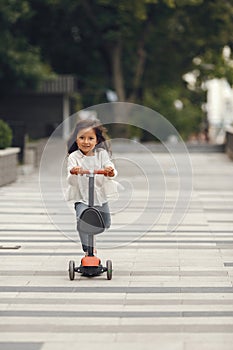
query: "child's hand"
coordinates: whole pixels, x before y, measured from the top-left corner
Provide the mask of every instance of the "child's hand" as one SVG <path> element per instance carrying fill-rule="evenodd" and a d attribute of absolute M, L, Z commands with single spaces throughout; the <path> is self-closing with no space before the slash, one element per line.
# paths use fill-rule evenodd
<path fill-rule="evenodd" d="M 82 168 L 79 166 L 75 166 L 77 167 L 73 167 L 70 171 L 71 174 L 73 175 L 77 175 L 81 173 L 82 172 Z"/>
<path fill-rule="evenodd" d="M 114 170 L 115 169 L 110 166 L 106 167 L 104 169 L 106 173 L 106 175 L 104 176 L 113 177 L 115 175 Z"/>

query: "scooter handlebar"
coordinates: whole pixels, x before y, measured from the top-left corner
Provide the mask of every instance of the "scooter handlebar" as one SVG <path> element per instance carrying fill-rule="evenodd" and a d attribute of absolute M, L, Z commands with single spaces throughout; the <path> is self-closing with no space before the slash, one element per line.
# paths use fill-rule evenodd
<path fill-rule="evenodd" d="M 83 169 L 79 169 L 78 174 L 78 175 L 82 175 L 95 174 L 107 176 L 108 174 L 108 172 L 107 171 L 103 169 L 91 170 Z M 70 171 L 72 175 L 73 174 L 77 174 L 74 172 Z"/>
<path fill-rule="evenodd" d="M 92 174 L 92 173 L 96 175 L 96 174 L 100 175 L 104 175 L 107 176 L 107 171 L 103 169 L 93 170 L 94 171 L 90 170 L 86 170 L 84 169 L 80 171 L 81 176 L 82 175 L 87 174 Z"/>

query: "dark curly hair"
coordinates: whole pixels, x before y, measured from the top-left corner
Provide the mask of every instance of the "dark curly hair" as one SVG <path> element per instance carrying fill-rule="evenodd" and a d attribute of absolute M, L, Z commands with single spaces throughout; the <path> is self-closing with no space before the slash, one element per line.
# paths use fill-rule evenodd
<path fill-rule="evenodd" d="M 102 148 L 106 149 L 111 155 L 111 151 L 110 142 L 108 139 L 107 133 L 107 129 L 101 125 L 100 121 L 98 120 L 84 119 L 86 120 L 79 120 L 76 125 L 70 137 L 67 142 L 68 154 L 70 154 L 78 149 L 77 142 L 76 144 L 77 134 L 78 134 L 80 130 L 90 128 L 94 130 L 97 138 L 97 144 L 94 149 L 101 148 Z"/>

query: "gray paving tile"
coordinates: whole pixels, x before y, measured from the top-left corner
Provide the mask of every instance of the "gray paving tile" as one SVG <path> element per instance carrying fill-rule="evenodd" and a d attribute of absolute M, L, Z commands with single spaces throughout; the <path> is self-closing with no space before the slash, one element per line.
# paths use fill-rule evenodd
<path fill-rule="evenodd" d="M 3 350 L 39 350 L 42 348 L 43 344 L 44 343 L 30 342 L 0 342 L 0 349 Z"/>
<path fill-rule="evenodd" d="M 106 286 L 102 287 L 98 286 L 86 287 L 59 287 L 49 286 L 45 287 L 35 286 L 4 286 L 0 288 L 0 293 L 4 293 L 8 292 L 10 293 L 14 292 L 33 293 L 31 292 L 38 293 L 44 292 L 49 293 L 102 293 L 122 293 L 129 294 L 127 293 L 137 294 L 146 293 L 144 294 L 163 293 L 224 293 L 233 293 L 233 287 L 152 287 L 110 287 Z"/>
<path fill-rule="evenodd" d="M 52 310 L 48 311 L 44 310 L 40 311 L 36 310 L 2 310 L 0 313 L 0 317 L 37 317 L 48 318 L 46 317 L 55 318 L 59 317 L 66 318 L 141 318 L 139 319 L 148 318 L 196 318 L 203 317 L 207 318 L 224 317 L 228 317 L 233 318 L 233 311 L 54 311 Z"/>
<path fill-rule="evenodd" d="M 59 298 L 46 298 L 42 297 L 34 298 L 14 297 L 14 305 L 20 304 L 25 305 L 29 304 L 30 305 L 40 304 L 41 305 L 45 304 L 54 305 L 91 305 L 125 305 L 123 306 L 132 305 L 147 305 L 151 306 L 156 305 L 198 305 L 225 305 L 229 306 L 233 304 L 233 299 L 185 299 L 181 298 L 177 299 L 160 299 L 162 298 L 154 299 L 150 299 L 145 296 L 146 299 L 125 299 L 124 297 L 117 299 L 110 298 L 98 299 L 92 299 L 88 297 L 79 299 L 70 297 L 69 299 Z M 0 304 L 12 304 L 12 298 L 0 298 Z"/>
<path fill-rule="evenodd" d="M 130 271 L 125 270 L 125 271 L 117 269 L 114 273 L 114 275 L 119 276 L 167 276 L 200 277 L 204 276 L 209 277 L 214 277 L 219 276 L 220 277 L 228 276 L 228 272 L 226 271 L 170 271 L 161 271 L 163 270 L 157 271 Z M 53 271 L 46 270 L 46 271 L 18 270 L 0 270 L 0 276 L 31 276 L 29 275 L 38 276 L 67 276 L 67 271 L 62 270 L 60 271 L 57 270 Z"/>
<path fill-rule="evenodd" d="M 104 325 L 100 323 L 99 325 L 79 325 L 77 328 L 77 325 L 68 325 L 44 324 L 40 325 L 32 324 L 12 324 L 10 328 L 8 325 L 0 325 L 0 333 L 8 332 L 11 333 L 19 332 L 28 333 L 84 333 L 130 333 L 140 333 L 144 334 L 153 333 L 192 333 L 220 333 L 225 334 L 227 333 L 232 334 L 233 330 L 233 324 L 190 324 L 170 324 L 168 323 L 164 325 L 145 325 L 141 324 L 137 325 Z M 133 342 L 131 338 L 132 344 Z"/>

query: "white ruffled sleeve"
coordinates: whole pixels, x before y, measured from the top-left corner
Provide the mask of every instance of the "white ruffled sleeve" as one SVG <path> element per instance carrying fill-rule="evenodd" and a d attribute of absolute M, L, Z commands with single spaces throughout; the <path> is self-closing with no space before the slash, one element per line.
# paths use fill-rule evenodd
<path fill-rule="evenodd" d="M 103 168 L 110 166 L 114 169 L 114 176 L 112 177 L 107 177 L 110 179 L 114 179 L 117 175 L 117 171 L 114 164 L 111 160 L 107 151 L 105 150 L 104 149 L 101 153 L 102 158 L 102 162 Z"/>
<path fill-rule="evenodd" d="M 67 180 L 68 184 L 73 186 L 77 186 L 78 182 L 78 178 L 77 175 L 74 175 L 70 174 L 70 171 L 73 167 L 78 166 L 79 166 L 77 159 L 75 158 L 73 153 L 69 155 L 67 163 Z"/>

